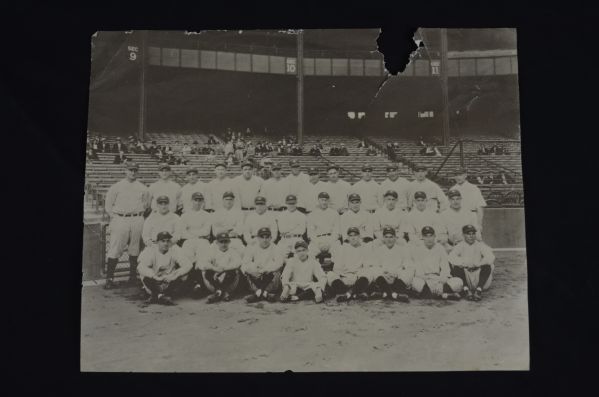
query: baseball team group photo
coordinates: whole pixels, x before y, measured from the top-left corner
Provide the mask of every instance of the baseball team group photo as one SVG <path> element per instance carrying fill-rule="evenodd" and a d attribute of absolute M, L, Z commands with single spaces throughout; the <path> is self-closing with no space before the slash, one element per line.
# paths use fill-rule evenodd
<path fill-rule="evenodd" d="M 516 36 L 515 29 L 419 29 L 414 32 L 415 48 L 404 71 L 391 76 L 381 52 L 376 52 L 380 29 L 253 31 L 141 31 L 97 32 L 92 38 L 92 61 L 86 154 L 82 282 L 81 371 L 175 372 L 527 370 L 529 366 L 527 282 L 523 187 L 518 98 Z"/>

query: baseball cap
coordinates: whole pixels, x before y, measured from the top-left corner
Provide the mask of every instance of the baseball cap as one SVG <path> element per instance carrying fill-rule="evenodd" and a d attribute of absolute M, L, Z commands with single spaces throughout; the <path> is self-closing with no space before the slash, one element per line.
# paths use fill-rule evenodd
<path fill-rule="evenodd" d="M 360 195 L 356 193 L 353 193 L 349 195 L 348 200 L 349 202 L 356 201 L 361 201 L 361 199 Z"/>
<path fill-rule="evenodd" d="M 465 225 L 462 229 L 462 230 L 464 234 L 471 233 L 475 233 L 476 231 L 476 230 L 475 226 L 468 224 L 470 225 Z"/>
<path fill-rule="evenodd" d="M 396 199 L 398 198 L 398 193 L 394 190 L 389 190 L 385 192 L 383 197 L 391 196 Z"/>
<path fill-rule="evenodd" d="M 214 166 L 214 168 L 221 167 L 222 167 L 226 168 L 226 164 L 223 162 L 217 162 Z"/>
<path fill-rule="evenodd" d="M 304 241 L 300 241 L 302 240 L 298 241 L 297 241 L 294 246 L 294 249 L 298 249 L 300 247 L 306 248 L 307 250 L 308 246 L 307 243 Z"/>
<path fill-rule="evenodd" d="M 461 197 L 461 193 L 456 189 L 451 189 L 450 191 L 449 189 L 448 196 L 450 198 L 457 197 Z"/>
<path fill-rule="evenodd" d="M 220 242 L 229 241 L 230 241 L 230 239 L 228 233 L 224 232 L 223 232 L 216 234 L 216 240 Z"/>
<path fill-rule="evenodd" d="M 160 204 L 163 203 L 168 204 L 170 201 L 168 196 L 163 195 L 158 197 L 157 196 L 156 202 Z"/>
<path fill-rule="evenodd" d="M 383 236 L 389 234 L 393 234 L 391 235 L 396 236 L 396 232 L 394 228 L 392 227 L 384 227 L 382 231 Z"/>
<path fill-rule="evenodd" d="M 334 165 L 335 164 L 331 164 L 327 167 L 327 171 L 332 170 L 330 169 L 334 169 L 338 171 L 339 170 L 338 166 Z"/>
<path fill-rule="evenodd" d="M 426 235 L 434 235 L 435 233 L 434 229 L 430 226 L 425 226 L 424 228 L 423 226 L 421 233 L 423 236 Z"/>
<path fill-rule="evenodd" d="M 272 235 L 270 229 L 267 227 L 263 227 L 258 230 L 257 235 L 258 236 L 262 237 L 263 236 L 270 236 Z"/>
<path fill-rule="evenodd" d="M 262 196 L 256 196 L 254 200 L 254 203 L 257 204 L 266 204 L 266 198 Z"/>
<path fill-rule="evenodd" d="M 415 172 L 422 171 L 426 171 L 427 169 L 427 167 L 423 165 L 417 165 L 413 168 Z"/>
<path fill-rule="evenodd" d="M 318 169 L 314 167 L 310 167 L 308 170 L 308 174 L 311 175 L 318 175 L 319 173 Z"/>
<path fill-rule="evenodd" d="M 126 169 L 130 170 L 135 169 L 135 170 L 139 170 L 139 168 L 137 164 L 133 162 L 130 162 L 126 163 Z"/>
<path fill-rule="evenodd" d="M 204 197 L 202 193 L 198 192 L 194 192 L 192 195 L 192 200 L 199 199 L 204 200 Z"/>
<path fill-rule="evenodd" d="M 172 236 L 168 231 L 162 231 L 157 234 L 157 236 L 156 240 L 159 241 L 166 239 L 170 239 L 169 240 L 173 237 Z"/>
<path fill-rule="evenodd" d="M 426 193 L 421 191 L 416 191 L 414 195 L 414 199 L 425 199 L 427 198 Z"/>
<path fill-rule="evenodd" d="M 226 191 L 223 195 L 223 199 L 226 198 L 235 198 L 235 197 L 234 193 L 230 191 Z"/>
<path fill-rule="evenodd" d="M 360 234 L 360 230 L 356 227 L 350 227 L 349 229 L 348 227 L 347 233 L 348 235 L 355 234 L 359 235 Z"/>
<path fill-rule="evenodd" d="M 328 193 L 326 192 L 321 192 L 318 194 L 318 198 L 325 198 L 329 199 L 330 197 Z"/>
<path fill-rule="evenodd" d="M 253 164 L 251 162 L 247 161 L 246 160 L 243 164 L 242 162 L 241 168 L 243 169 L 244 167 L 248 167 L 253 168 Z"/>
<path fill-rule="evenodd" d="M 171 169 L 170 165 L 163 163 L 164 164 L 160 164 L 158 168 L 159 171 L 168 170 L 170 171 Z"/>
<path fill-rule="evenodd" d="M 296 195 L 292 194 L 290 194 L 286 196 L 286 203 L 293 202 L 297 202 L 297 198 Z"/>
<path fill-rule="evenodd" d="M 365 172 L 372 172 L 373 170 L 372 166 L 371 166 L 368 164 L 364 164 L 362 167 L 362 171 Z"/>
<path fill-rule="evenodd" d="M 467 168 L 461 167 L 463 168 L 458 168 L 456 172 L 457 175 L 465 174 L 469 173 L 468 172 Z"/>
<path fill-rule="evenodd" d="M 298 160 L 291 160 L 289 164 L 291 165 L 289 166 L 294 168 L 296 167 L 300 167 L 300 164 Z"/>
<path fill-rule="evenodd" d="M 393 171 L 398 170 L 398 166 L 393 164 L 394 165 L 387 165 L 386 167 L 386 171 Z"/>
<path fill-rule="evenodd" d="M 187 174 L 193 173 L 198 174 L 198 172 L 197 168 L 190 168 L 186 171 L 186 175 Z"/>
<path fill-rule="evenodd" d="M 281 170 L 281 165 L 278 163 L 273 163 L 271 169 L 274 170 Z"/>

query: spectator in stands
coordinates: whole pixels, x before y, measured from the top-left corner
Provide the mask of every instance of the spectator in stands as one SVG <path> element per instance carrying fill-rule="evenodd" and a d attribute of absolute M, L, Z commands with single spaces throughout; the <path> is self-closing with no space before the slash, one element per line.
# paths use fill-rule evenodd
<path fill-rule="evenodd" d="M 349 153 L 347 148 L 346 148 L 344 143 L 341 143 L 339 151 L 339 155 L 342 156 L 349 156 Z"/>
<path fill-rule="evenodd" d="M 291 150 L 291 155 L 296 156 L 302 156 L 303 152 L 301 147 L 297 144 L 293 144 Z"/>
<path fill-rule="evenodd" d="M 435 153 L 435 156 L 441 157 L 442 155 L 440 151 L 437 146 L 433 146 L 433 149 Z"/>
<path fill-rule="evenodd" d="M 211 134 L 210 133 L 208 140 L 207 144 L 208 143 L 210 145 L 214 145 L 218 143 L 214 136 Z"/>
<path fill-rule="evenodd" d="M 329 155 L 334 156 L 338 156 L 339 154 L 339 148 L 338 148 L 334 145 L 332 145 L 329 151 Z"/>
<path fill-rule="evenodd" d="M 113 145 L 112 150 L 113 153 L 120 153 L 121 151 L 125 153 L 127 152 L 127 150 L 126 146 L 122 143 L 120 138 L 117 138 L 117 140 L 115 144 Z"/>
<path fill-rule="evenodd" d="M 98 151 L 101 153 L 108 153 L 112 150 L 111 149 L 109 145 L 106 141 L 105 138 L 101 137 L 98 146 Z"/>
<path fill-rule="evenodd" d="M 255 148 L 251 141 L 247 143 L 245 156 L 246 158 L 253 157 L 255 156 L 256 152 Z M 249 131 L 249 128 L 248 129 Z"/>
<path fill-rule="evenodd" d="M 314 144 L 311 149 L 310 148 L 309 154 L 313 156 L 320 156 L 321 154 L 321 152 L 317 145 L 318 144 Z"/>
<path fill-rule="evenodd" d="M 113 164 L 121 164 L 125 163 L 128 159 L 123 151 L 120 151 L 119 154 L 115 155 L 113 162 Z"/>
<path fill-rule="evenodd" d="M 357 148 L 367 148 L 368 146 L 363 138 L 358 145 Z"/>
<path fill-rule="evenodd" d="M 91 147 L 89 148 L 88 148 L 86 153 L 86 157 L 88 161 L 99 160 L 99 159 L 95 150 Z"/>
<path fill-rule="evenodd" d="M 181 147 L 181 154 L 184 156 L 186 156 L 192 153 L 192 149 L 190 145 L 186 142 L 183 145 L 182 149 Z"/>
<path fill-rule="evenodd" d="M 320 140 L 321 139 L 317 139 L 316 144 L 317 148 L 321 151 L 323 150 L 323 146 Z"/>
<path fill-rule="evenodd" d="M 418 144 L 419 146 L 423 146 L 423 147 L 427 146 L 422 136 L 419 136 L 418 139 Z"/>
<path fill-rule="evenodd" d="M 366 156 L 377 156 L 378 154 L 378 152 L 374 146 L 367 146 Z"/>
<path fill-rule="evenodd" d="M 434 149 L 433 146 L 429 145 L 427 145 L 421 149 L 420 152 L 421 155 L 430 156 L 435 156 L 436 154 Z"/>
<path fill-rule="evenodd" d="M 487 154 L 486 149 L 487 148 L 483 145 L 481 144 L 480 143 L 479 148 L 477 152 L 478 155 L 483 155 Z"/>
<path fill-rule="evenodd" d="M 244 157 L 244 144 L 240 142 L 239 143 L 235 145 L 235 149 L 234 156 L 236 160 L 236 163 L 239 163 L 243 161 Z"/>
<path fill-rule="evenodd" d="M 235 164 L 235 159 L 233 153 L 229 153 L 227 156 L 226 161 L 227 167 L 230 167 Z"/>

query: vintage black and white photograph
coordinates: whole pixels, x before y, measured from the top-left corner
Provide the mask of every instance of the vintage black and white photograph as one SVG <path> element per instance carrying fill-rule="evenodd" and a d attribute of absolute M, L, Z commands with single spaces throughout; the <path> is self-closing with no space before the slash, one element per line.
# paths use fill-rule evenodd
<path fill-rule="evenodd" d="M 84 193 L 80 370 L 86 372 L 168 372 L 471 371 L 529 370 L 527 274 L 516 29 L 506 28 L 478 29 L 420 28 L 413 31 L 414 48 L 405 67 L 396 74 L 386 67 L 385 53 L 379 48 L 381 28 L 365 29 L 321 29 L 170 31 L 152 30 L 98 31 L 92 36 L 88 118 Z"/>

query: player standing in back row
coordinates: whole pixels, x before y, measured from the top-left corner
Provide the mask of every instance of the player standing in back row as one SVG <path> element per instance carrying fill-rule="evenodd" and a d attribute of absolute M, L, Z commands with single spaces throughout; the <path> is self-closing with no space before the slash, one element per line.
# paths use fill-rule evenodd
<path fill-rule="evenodd" d="M 437 212 L 444 211 L 448 206 L 448 200 L 440 186 L 434 182 L 427 178 L 427 168 L 421 165 L 414 167 L 414 175 L 415 179 L 409 184 L 408 191 L 408 207 L 413 208 L 415 198 L 414 196 L 416 192 L 424 192 L 428 200 L 427 208 Z"/>

